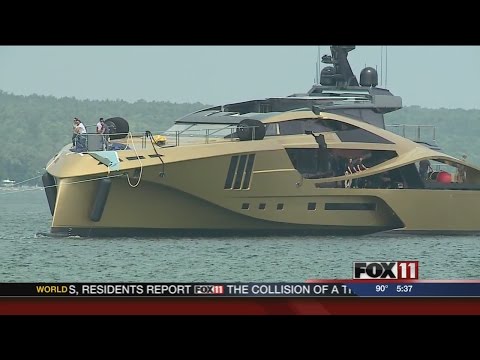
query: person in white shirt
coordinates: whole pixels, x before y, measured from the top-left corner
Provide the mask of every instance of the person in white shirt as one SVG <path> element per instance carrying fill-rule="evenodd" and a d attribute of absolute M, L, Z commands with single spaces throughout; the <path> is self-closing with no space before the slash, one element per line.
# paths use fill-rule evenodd
<path fill-rule="evenodd" d="M 74 120 L 75 126 L 74 131 L 76 135 L 75 145 L 76 149 L 76 151 L 86 151 L 86 139 L 84 135 L 82 135 L 86 133 L 86 129 L 84 125 L 81 121 L 80 119 L 76 118 Z"/>
<path fill-rule="evenodd" d="M 108 129 L 103 118 L 100 118 L 98 123 L 96 125 L 96 133 L 102 136 L 102 144 L 103 150 L 106 150 L 107 146 L 108 139 L 107 137 Z"/>
<path fill-rule="evenodd" d="M 84 125 L 81 121 L 82 120 L 76 119 L 76 125 L 75 129 L 76 133 L 80 135 L 86 133 L 86 129 Z"/>

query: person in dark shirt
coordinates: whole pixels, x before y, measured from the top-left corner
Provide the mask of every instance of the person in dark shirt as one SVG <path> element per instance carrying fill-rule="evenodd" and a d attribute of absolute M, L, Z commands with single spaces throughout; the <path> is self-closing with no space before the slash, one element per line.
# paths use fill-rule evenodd
<path fill-rule="evenodd" d="M 427 180 L 428 176 L 428 173 L 433 171 L 431 164 L 429 160 L 421 160 L 419 164 L 419 172 L 420 176 L 423 180 Z"/>
<path fill-rule="evenodd" d="M 466 169 L 465 165 L 459 165 L 457 166 L 457 170 L 456 179 L 457 183 L 464 183 L 466 180 Z M 467 156 L 466 154 L 462 155 L 462 158 L 465 163 Z"/>
<path fill-rule="evenodd" d="M 350 175 L 356 172 L 356 171 L 353 160 L 351 157 L 345 165 L 345 169 L 344 174 L 346 175 Z M 345 180 L 344 182 L 344 186 L 345 188 L 349 188 L 353 186 L 352 180 Z"/>
<path fill-rule="evenodd" d="M 369 169 L 364 165 L 363 161 L 363 158 L 361 157 L 355 161 L 354 160 L 353 165 L 355 172 L 359 172 Z M 360 178 L 358 179 L 354 179 L 353 182 L 353 187 L 358 188 L 362 188 L 366 187 L 366 182 L 365 178 Z"/>
<path fill-rule="evenodd" d="M 362 171 L 368 169 L 363 163 L 363 159 L 361 156 L 359 159 L 354 162 L 354 165 L 355 169 L 357 172 Z"/>
<path fill-rule="evenodd" d="M 77 134 L 76 130 L 77 122 L 78 119 L 75 117 L 73 121 L 72 132 L 72 143 L 75 148 L 76 142 Z"/>

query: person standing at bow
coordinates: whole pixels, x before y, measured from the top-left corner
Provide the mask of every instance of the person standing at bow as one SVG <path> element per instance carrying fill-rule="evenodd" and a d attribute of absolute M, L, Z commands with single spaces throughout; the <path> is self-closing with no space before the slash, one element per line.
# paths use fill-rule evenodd
<path fill-rule="evenodd" d="M 75 151 L 80 152 L 85 151 L 87 150 L 86 143 L 86 139 L 85 135 L 86 133 L 86 129 L 84 125 L 79 118 L 74 118 L 74 132 L 76 136 L 75 139 Z"/>
<path fill-rule="evenodd" d="M 74 118 L 73 122 L 72 131 L 72 144 L 74 148 L 76 144 L 76 139 L 77 135 L 76 130 L 76 125 L 77 127 L 76 122 L 77 118 Z"/>
<path fill-rule="evenodd" d="M 108 128 L 103 118 L 100 118 L 97 124 L 96 125 L 96 133 L 100 135 L 102 138 L 102 146 L 103 150 L 106 150 L 107 148 L 107 144 L 108 140 L 107 136 L 108 132 Z"/>

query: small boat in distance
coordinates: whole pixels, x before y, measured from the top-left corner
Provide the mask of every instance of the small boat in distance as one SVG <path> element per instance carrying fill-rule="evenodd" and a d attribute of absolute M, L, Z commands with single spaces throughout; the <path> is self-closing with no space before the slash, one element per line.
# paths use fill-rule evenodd
<path fill-rule="evenodd" d="M 17 183 L 13 180 L 7 179 L 5 179 L 1 181 L 1 186 L 4 187 L 12 187 Z"/>
<path fill-rule="evenodd" d="M 51 232 L 72 235 L 101 236 L 196 234 L 235 236 L 244 233 L 260 235 L 311 233 L 318 234 L 364 234 L 387 231 L 430 234 L 480 233 L 480 168 L 461 159 L 443 153 L 435 143 L 417 138 L 413 140 L 385 129 L 384 114 L 403 108 L 401 98 L 378 86 L 378 73 L 373 67 L 365 67 L 357 80 L 346 57 L 356 46 L 331 46 L 331 55 L 322 56 L 322 62 L 328 65 L 319 72 L 318 83 L 305 93 L 223 104 L 200 110 L 177 119 L 170 129 L 160 134 L 130 132 L 128 121 L 119 117 L 106 119 L 110 141 L 105 151 L 97 133 L 84 134 L 76 149 L 67 144 L 49 161 L 42 179 L 52 217 Z"/>

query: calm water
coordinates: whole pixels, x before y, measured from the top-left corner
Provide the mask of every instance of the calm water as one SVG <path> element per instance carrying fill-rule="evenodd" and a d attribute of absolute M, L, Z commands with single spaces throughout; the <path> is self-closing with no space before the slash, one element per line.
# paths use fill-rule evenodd
<path fill-rule="evenodd" d="M 43 190 L 0 190 L 0 282 L 218 282 L 279 281 L 300 282 L 314 278 L 352 278 L 352 261 L 385 260 L 420 260 L 419 273 L 421 279 L 480 279 L 480 236 L 422 236 L 374 235 L 354 237 L 312 237 L 230 238 L 134 238 L 130 237 L 108 238 L 62 238 L 36 235 L 40 232 L 48 233 L 51 219 L 47 201 Z"/>

